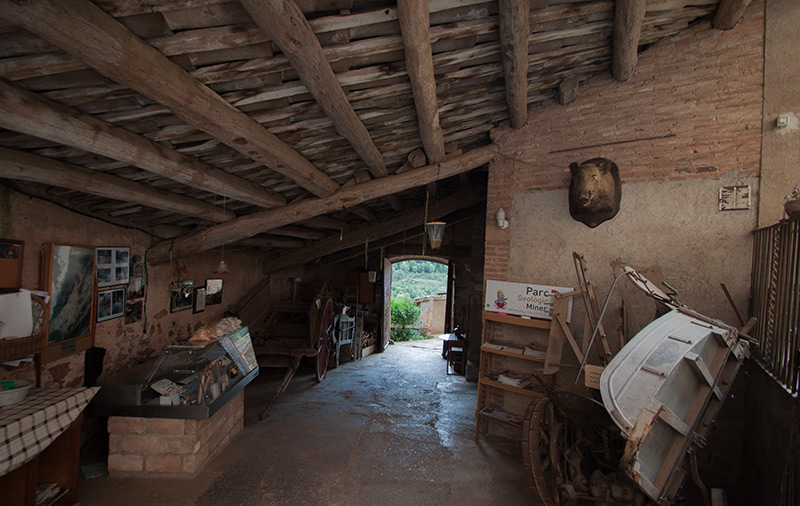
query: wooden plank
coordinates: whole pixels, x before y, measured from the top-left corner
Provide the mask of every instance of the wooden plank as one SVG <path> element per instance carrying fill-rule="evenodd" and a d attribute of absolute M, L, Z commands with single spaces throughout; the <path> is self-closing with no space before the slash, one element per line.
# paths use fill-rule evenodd
<path fill-rule="evenodd" d="M 44 0 L 21 5 L 11 0 L 0 0 L 0 16 L 66 50 L 108 77 L 165 105 L 183 120 L 200 128 L 246 156 L 259 161 L 296 182 L 315 195 L 328 197 L 339 186 L 289 146 L 195 79 L 157 50 L 140 40 L 126 28 L 88 0 Z"/>
<path fill-rule="evenodd" d="M 552 322 L 548 320 L 534 319 L 535 318 L 528 319 L 516 316 L 504 315 L 498 313 L 483 311 L 482 315 L 484 320 L 521 326 L 532 328 L 544 329 L 546 330 L 551 328 Z"/>
<path fill-rule="evenodd" d="M 242 4 L 258 25 L 281 50 L 290 62 L 305 86 L 331 120 L 339 133 L 347 139 L 359 155 L 365 162 L 375 177 L 385 177 L 387 173 L 383 158 L 371 138 L 368 131 L 351 106 L 328 61 L 317 38 L 308 22 L 293 0 L 263 2 L 258 0 L 242 0 Z"/>
<path fill-rule="evenodd" d="M 496 145 L 492 144 L 468 152 L 458 157 L 436 164 L 375 180 L 363 184 L 341 189 L 330 197 L 315 199 L 308 199 L 289 204 L 279 209 L 256 213 L 241 217 L 225 224 L 195 232 L 169 242 L 161 242 L 148 249 L 148 260 L 153 264 L 162 263 L 170 259 L 170 251 L 174 257 L 186 254 L 196 253 L 217 247 L 225 243 L 250 237 L 287 224 L 356 205 L 363 202 L 426 184 L 431 181 L 442 179 L 480 167 L 493 159 L 497 150 Z"/>
<path fill-rule="evenodd" d="M 721 0 L 713 18 L 712 25 L 714 28 L 726 30 L 733 28 L 739 22 L 751 0 Z"/>
<path fill-rule="evenodd" d="M 528 47 L 530 0 L 499 0 L 499 27 L 505 76 L 506 98 L 508 105 L 512 128 L 521 128 L 527 121 Z"/>
<path fill-rule="evenodd" d="M 414 0 L 399 0 L 397 6 L 398 16 L 404 47 L 406 67 L 411 84 L 417 116 L 419 132 L 429 163 L 441 162 L 445 157 L 444 140 L 439 118 L 430 33 L 428 3 Z"/>
<path fill-rule="evenodd" d="M 210 204 L 179 195 L 173 194 L 122 178 L 84 168 L 57 160 L 0 147 L 0 177 L 62 187 L 125 202 L 133 202 L 160 209 L 205 219 L 214 222 L 222 222 L 234 219 L 236 215 Z"/>
<path fill-rule="evenodd" d="M 212 187 L 216 193 L 241 201 L 268 208 L 284 204 L 286 199 L 272 191 L 262 188 L 191 157 L 174 151 L 122 128 L 114 126 L 31 92 L 26 91 L 0 80 L 0 126 L 10 130 L 20 132 L 72 146 L 130 164 L 190 186 L 206 191 Z"/>
<path fill-rule="evenodd" d="M 614 36 L 613 49 L 613 61 L 612 66 L 613 74 L 618 81 L 627 81 L 632 75 L 638 62 L 638 48 L 646 6 L 646 0 L 617 0 L 615 4 Z"/>

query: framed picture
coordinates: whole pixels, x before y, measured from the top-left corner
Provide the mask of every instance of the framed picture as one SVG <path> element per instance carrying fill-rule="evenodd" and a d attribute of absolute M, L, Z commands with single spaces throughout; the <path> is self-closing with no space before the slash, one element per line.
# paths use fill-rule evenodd
<path fill-rule="evenodd" d="M 0 239 L 0 293 L 7 292 L 17 292 L 21 286 L 23 251 L 24 242 L 20 241 L 4 239 Z"/>
<path fill-rule="evenodd" d="M 143 308 L 143 300 L 139 300 L 131 301 L 130 300 L 126 302 L 125 316 L 124 323 L 129 324 L 135 323 L 142 320 Z"/>
<path fill-rule="evenodd" d="M 48 344 L 55 344 L 93 335 L 93 303 L 95 262 L 95 250 L 91 247 L 50 244 L 44 267 L 45 281 L 44 289 L 48 290 L 51 296 L 50 309 L 50 320 L 48 334 Z"/>
<path fill-rule="evenodd" d="M 206 287 L 199 287 L 195 289 L 194 298 L 194 304 L 193 313 L 198 313 L 204 311 L 206 304 Z"/>
<path fill-rule="evenodd" d="M 125 314 L 125 288 L 118 288 L 116 289 L 98 291 L 97 300 L 97 321 L 99 322 L 120 317 Z"/>
<path fill-rule="evenodd" d="M 194 281 L 192 280 L 185 281 L 173 282 L 171 286 L 170 301 L 170 312 L 172 313 L 193 308 L 193 303 Z"/>
<path fill-rule="evenodd" d="M 129 247 L 98 247 L 96 250 L 96 263 L 98 287 L 103 287 L 124 284 L 128 284 L 130 275 L 130 266 L 131 256 Z"/>
<path fill-rule="evenodd" d="M 144 298 L 144 278 L 136 276 L 137 277 L 130 277 L 126 296 L 128 300 Z"/>
<path fill-rule="evenodd" d="M 223 279 L 206 279 L 206 306 L 216 305 L 221 303 L 222 299 L 222 295 Z"/>

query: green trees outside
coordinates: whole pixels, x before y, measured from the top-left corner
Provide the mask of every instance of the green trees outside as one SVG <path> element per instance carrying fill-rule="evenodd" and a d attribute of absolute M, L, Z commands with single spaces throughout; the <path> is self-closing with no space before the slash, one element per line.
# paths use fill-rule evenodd
<path fill-rule="evenodd" d="M 420 314 L 419 308 L 409 297 L 401 297 L 397 298 L 392 298 L 391 309 L 391 323 L 395 325 L 411 326 L 418 322 Z M 418 334 L 415 329 L 401 327 L 399 328 L 392 328 L 390 335 L 394 341 L 406 341 L 414 339 Z"/>
<path fill-rule="evenodd" d="M 447 292 L 447 275 L 448 269 L 447 265 L 433 262 L 418 260 L 411 260 L 392 264 L 392 299 L 405 296 L 411 299 L 429 295 Z"/>
<path fill-rule="evenodd" d="M 391 319 L 392 325 L 415 326 L 419 320 L 420 313 L 419 307 L 412 302 L 415 298 L 447 292 L 447 280 L 448 266 L 439 263 L 419 260 L 411 260 L 392 264 L 392 288 Z M 391 338 L 395 341 L 405 341 L 424 338 L 418 335 L 417 329 L 403 328 L 391 328 Z"/>

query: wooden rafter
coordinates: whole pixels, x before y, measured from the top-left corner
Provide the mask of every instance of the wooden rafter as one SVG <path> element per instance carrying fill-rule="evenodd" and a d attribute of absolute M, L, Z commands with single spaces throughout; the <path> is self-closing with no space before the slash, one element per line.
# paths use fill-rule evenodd
<path fill-rule="evenodd" d="M 366 128 L 351 106 L 330 65 L 314 32 L 294 0 L 240 0 L 242 4 L 258 25 L 281 50 L 290 62 L 305 86 L 333 123 L 337 131 L 348 140 L 375 177 L 385 177 L 387 173 L 383 158 Z"/>
<path fill-rule="evenodd" d="M 328 196 L 338 189 L 338 184 L 316 168 L 300 154 L 197 80 L 163 54 L 138 38 L 124 26 L 88 0 L 43 0 L 21 4 L 12 0 L 0 0 L 0 17 L 41 37 L 79 58 L 102 74 L 163 104 L 181 119 L 214 136 L 234 149 L 284 175 L 317 196 Z"/>
<path fill-rule="evenodd" d="M 231 220 L 237 217 L 234 213 L 204 202 L 156 189 L 136 182 L 49 158 L 0 147 L 0 178 L 5 178 L 44 184 L 83 192 L 125 202 L 130 202 L 217 222 Z"/>
<path fill-rule="evenodd" d="M 529 21 L 529 0 L 499 0 L 499 28 L 501 41 L 507 104 L 508 102 L 510 120 L 513 128 L 521 128 L 527 121 L 528 116 L 527 107 L 528 69 L 528 35 L 530 30 Z"/>
<path fill-rule="evenodd" d="M 285 200 L 281 195 L 188 156 L 169 149 L 146 138 L 83 113 L 0 80 L 0 127 L 60 143 L 121 161 L 190 186 L 207 191 L 212 189 L 218 194 L 262 207 L 270 208 L 285 204 Z"/>
<path fill-rule="evenodd" d="M 376 198 L 426 184 L 431 181 L 443 179 L 480 167 L 493 159 L 497 149 L 493 143 L 437 164 L 430 165 L 398 174 L 341 189 L 330 197 L 300 200 L 278 209 L 270 210 L 243 216 L 227 223 L 188 234 L 173 241 L 159 243 L 148 249 L 148 261 L 153 264 L 162 263 L 170 259 L 170 252 L 175 256 L 205 251 L 229 242 L 236 241 L 262 233 L 281 226 L 345 208 Z"/>
<path fill-rule="evenodd" d="M 615 16 L 613 34 L 613 53 L 612 68 L 614 77 L 620 81 L 626 81 L 632 76 L 638 62 L 638 48 L 646 6 L 646 0 L 616 0 L 615 5 Z"/>
<path fill-rule="evenodd" d="M 273 272 L 291 266 L 310 262 L 323 256 L 364 243 L 367 239 L 372 240 L 388 237 L 405 228 L 414 228 L 423 222 L 426 210 L 421 207 L 395 216 L 387 220 L 350 232 L 341 241 L 338 235 L 321 240 L 299 249 L 290 251 L 277 258 L 271 259 L 263 265 L 265 272 Z M 474 190 L 465 190 L 439 200 L 437 205 L 443 215 L 471 206 L 485 199 L 485 193 Z"/>
<path fill-rule="evenodd" d="M 420 135 L 429 163 L 435 163 L 444 160 L 445 156 L 444 138 L 440 124 L 432 52 L 428 3 L 415 0 L 398 0 L 397 11 L 402 36 L 406 67 L 411 84 L 418 121 Z"/>
<path fill-rule="evenodd" d="M 750 4 L 751 0 L 721 0 L 713 18 L 712 25 L 715 28 L 726 30 L 734 27 L 742 17 L 747 6 Z"/>
<path fill-rule="evenodd" d="M 302 240 L 292 239 L 259 237 L 252 237 L 237 242 L 236 244 L 249 247 L 253 247 L 262 249 L 277 248 L 287 249 L 303 247 L 305 244 Z"/>

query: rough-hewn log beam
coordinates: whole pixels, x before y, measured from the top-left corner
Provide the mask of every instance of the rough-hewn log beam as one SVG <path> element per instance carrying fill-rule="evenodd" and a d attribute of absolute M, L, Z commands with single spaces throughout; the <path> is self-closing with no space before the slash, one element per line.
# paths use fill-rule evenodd
<path fill-rule="evenodd" d="M 161 103 L 183 120 L 212 135 L 236 150 L 293 180 L 317 196 L 328 196 L 337 190 L 338 184 L 316 168 L 300 154 L 190 75 L 157 50 L 142 41 L 125 27 L 88 0 L 40 0 L 20 3 L 13 0 L 0 0 L 0 17 L 41 37 L 81 59 L 104 75 Z"/>
<path fill-rule="evenodd" d="M 462 155 L 437 164 L 427 166 L 341 189 L 329 197 L 317 199 L 307 199 L 296 202 L 279 209 L 265 211 L 244 216 L 227 223 L 192 233 L 172 241 L 158 243 L 148 250 L 148 261 L 154 265 L 169 260 L 171 251 L 173 256 L 202 252 L 229 242 L 240 240 L 285 225 L 337 210 L 350 207 L 366 201 L 422 185 L 434 180 L 443 179 L 471 170 L 487 163 L 493 159 L 498 147 L 492 144 L 468 152 Z"/>
<path fill-rule="evenodd" d="M 415 0 L 398 0 L 397 7 L 398 20 L 400 25 L 407 70 L 411 84 L 418 121 L 420 136 L 430 164 L 444 160 L 445 156 L 444 140 L 439 118 L 430 33 L 430 25 L 428 3 Z"/>
<path fill-rule="evenodd" d="M 122 178 L 94 171 L 53 159 L 0 147 L 0 178 L 5 178 L 44 184 L 78 191 L 126 202 L 131 202 L 216 222 L 231 220 L 237 217 L 234 213 L 215 206 L 180 195 L 173 194 Z"/>
<path fill-rule="evenodd" d="M 620 81 L 625 81 L 631 77 L 638 62 L 638 48 L 641 32 L 642 21 L 644 17 L 646 6 L 646 0 L 615 0 L 615 17 L 613 33 L 613 58 L 612 67 L 615 78 Z"/>
<path fill-rule="evenodd" d="M 258 206 L 270 208 L 286 204 L 285 199 L 280 195 L 186 155 L 167 148 L 146 138 L 88 115 L 0 80 L 0 127 L 71 146 L 127 163 L 198 189 L 209 191 Z"/>
<path fill-rule="evenodd" d="M 713 28 L 726 30 L 734 27 L 742 17 L 747 6 L 750 4 L 751 0 L 721 0 L 715 13 L 712 23 Z"/>
<path fill-rule="evenodd" d="M 529 0 L 499 0 L 499 27 L 505 76 L 506 99 L 509 107 L 509 114 L 512 127 L 516 129 L 522 127 L 527 121 L 528 56 L 529 14 Z"/>
<path fill-rule="evenodd" d="M 300 224 L 319 229 L 327 229 L 339 231 L 346 227 L 342 221 L 325 216 L 317 216 L 302 221 Z"/>
<path fill-rule="evenodd" d="M 305 244 L 302 240 L 290 239 L 262 238 L 264 237 L 251 237 L 235 243 L 243 246 L 252 247 L 263 249 L 276 248 L 290 249 L 303 247 Z"/>
<path fill-rule="evenodd" d="M 273 229 L 269 233 L 276 235 L 301 239 L 318 240 L 325 237 L 328 234 L 317 230 L 296 226 L 285 226 Z"/>
<path fill-rule="evenodd" d="M 425 208 L 419 208 L 401 214 L 392 218 L 349 233 L 341 240 L 336 236 L 321 240 L 298 250 L 294 250 L 264 263 L 264 272 L 273 272 L 294 265 L 311 262 L 317 258 L 363 243 L 367 240 L 382 239 L 395 233 L 398 229 L 415 227 L 422 223 L 425 213 Z M 437 204 L 443 215 L 471 206 L 484 199 L 485 193 L 474 190 L 464 190 L 440 200 Z"/>
<path fill-rule="evenodd" d="M 348 140 L 375 177 L 385 177 L 387 172 L 383 158 L 366 128 L 350 104 L 331 67 L 314 32 L 294 0 L 241 0 L 241 3 L 258 25 L 282 51 L 308 90 L 333 123 L 337 131 Z"/>

